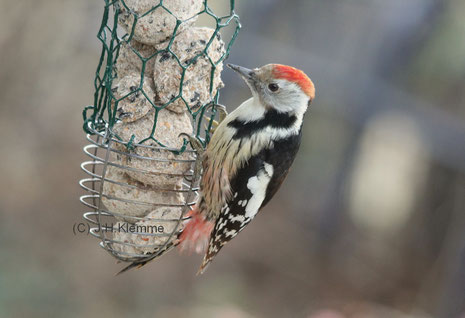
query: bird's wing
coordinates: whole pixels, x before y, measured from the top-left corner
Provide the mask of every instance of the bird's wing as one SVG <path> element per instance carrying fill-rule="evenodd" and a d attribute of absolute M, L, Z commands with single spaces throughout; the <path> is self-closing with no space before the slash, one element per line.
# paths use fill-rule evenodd
<path fill-rule="evenodd" d="M 224 245 L 233 238 L 251 221 L 261 208 L 270 201 L 284 180 L 293 162 L 298 149 L 300 145 L 300 133 L 290 138 L 279 142 L 275 142 L 273 148 L 264 150 L 255 156 L 251 157 L 248 161 L 236 174 L 231 180 L 231 186 L 232 194 L 231 198 L 222 208 L 210 237 L 208 249 L 200 269 L 198 273 L 202 273 L 215 256 Z"/>

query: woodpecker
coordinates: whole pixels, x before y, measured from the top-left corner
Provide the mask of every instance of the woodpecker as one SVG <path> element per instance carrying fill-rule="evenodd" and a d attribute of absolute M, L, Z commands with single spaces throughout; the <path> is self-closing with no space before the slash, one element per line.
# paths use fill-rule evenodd
<path fill-rule="evenodd" d="M 252 70 L 232 64 L 227 65 L 240 75 L 251 90 L 252 96 L 227 116 L 224 111 L 219 115 L 221 121 L 215 129 L 208 145 L 205 151 L 195 137 L 190 137 L 191 144 L 202 157 L 202 167 L 195 167 L 202 170 L 199 198 L 192 210 L 182 232 L 173 244 L 178 246 L 183 250 L 193 250 L 200 253 L 206 252 L 198 273 L 202 274 L 223 246 L 237 235 L 273 197 L 286 177 L 300 146 L 303 119 L 308 107 L 315 97 L 315 88 L 313 82 L 300 70 L 293 67 L 277 64 L 269 64 Z M 118 273 L 122 273 L 132 268 L 143 266 L 158 256 L 155 254 L 149 259 L 131 264 Z"/>
<path fill-rule="evenodd" d="M 203 153 L 202 165 L 203 169 L 200 185 L 200 196 L 179 238 L 179 248 L 206 252 L 198 273 L 203 273 L 223 246 L 244 229 L 275 194 L 284 180 L 295 158 L 301 143 L 303 119 L 308 107 L 314 98 L 315 90 L 313 82 L 300 70 L 293 67 L 277 64 L 269 64 L 253 70 L 231 64 L 227 65 L 240 75 L 251 90 L 252 96 L 224 118 L 216 128 L 206 149 Z"/>

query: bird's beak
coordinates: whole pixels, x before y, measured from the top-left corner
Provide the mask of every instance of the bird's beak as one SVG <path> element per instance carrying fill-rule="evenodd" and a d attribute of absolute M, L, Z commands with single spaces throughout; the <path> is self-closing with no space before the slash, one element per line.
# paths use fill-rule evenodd
<path fill-rule="evenodd" d="M 232 64 L 227 64 L 227 66 L 236 72 L 249 84 L 253 84 L 255 81 L 255 73 L 253 70 L 240 66 Z"/>

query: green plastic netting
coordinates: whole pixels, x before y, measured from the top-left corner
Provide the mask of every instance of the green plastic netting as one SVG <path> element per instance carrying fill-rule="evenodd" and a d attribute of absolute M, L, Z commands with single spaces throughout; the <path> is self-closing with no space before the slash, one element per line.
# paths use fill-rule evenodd
<path fill-rule="evenodd" d="M 147 99 L 154 111 L 154 124 L 150 135 L 136 143 L 142 144 L 149 140 L 154 140 L 159 146 L 166 147 L 154 137 L 156 129 L 159 112 L 173 103 L 182 101 L 191 117 L 194 124 L 194 129 L 193 133 L 205 146 L 209 139 L 209 132 L 212 126 L 219 97 L 219 90 L 215 92 L 213 85 L 213 76 L 219 64 L 226 59 L 240 29 L 239 17 L 235 12 L 235 0 L 224 0 L 223 7 L 227 6 L 228 13 L 222 16 L 215 14 L 209 3 L 214 1 L 203 0 L 200 11 L 181 21 L 169 8 L 169 0 L 154 0 L 153 7 L 142 13 L 135 12 L 129 2 L 150 0 L 104 0 L 105 4 L 102 22 L 97 36 L 103 46 L 94 82 L 95 90 L 93 105 L 86 107 L 83 112 L 84 126 L 84 131 L 92 135 L 107 129 L 111 130 L 115 123 L 119 121 L 117 110 L 121 101 L 137 94 L 142 94 Z M 137 23 L 156 10 L 163 10 L 175 19 L 175 25 L 168 39 L 162 43 L 154 54 L 145 57 L 130 44 L 131 49 L 141 61 L 140 84 L 124 96 L 116 96 L 112 89 L 117 76 L 115 69 L 122 46 L 133 42 Z M 144 88 L 144 82 L 146 78 L 147 67 L 152 59 L 162 58 L 167 55 L 175 59 L 181 71 L 179 89 L 171 95 L 170 100 L 164 103 L 156 98 L 150 98 Z M 189 60 L 182 61 L 172 49 L 173 43 L 185 24 L 189 24 L 199 17 L 206 17 L 214 27 L 214 31 L 209 40 L 205 42 L 205 47 Z M 207 58 L 211 65 L 210 80 L 209 91 L 211 98 L 197 107 L 190 107 L 183 93 L 186 70 L 201 57 Z M 216 38 L 222 33 L 225 28 L 230 41 L 225 41 L 225 50 L 219 59 L 214 60 L 206 53 Z M 129 15 L 132 26 L 123 29 L 119 22 L 122 17 L 127 19 Z M 184 140 L 183 147 L 172 152 L 179 153 L 185 151 L 188 141 Z M 130 149 L 134 141 L 134 136 L 125 144 Z M 216 5 L 222 0 L 214 0 Z M 115 138 L 121 139 L 118 135 L 113 134 Z M 158 78 L 154 78 L 156 87 Z M 208 108 L 209 115 L 205 116 Z"/>

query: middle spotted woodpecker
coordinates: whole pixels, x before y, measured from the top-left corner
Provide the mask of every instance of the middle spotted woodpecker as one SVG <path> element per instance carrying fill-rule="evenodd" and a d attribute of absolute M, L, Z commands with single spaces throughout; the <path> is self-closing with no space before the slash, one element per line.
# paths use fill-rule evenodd
<path fill-rule="evenodd" d="M 179 238 L 179 246 L 183 249 L 192 249 L 198 252 L 207 250 L 198 273 L 203 273 L 206 268 L 223 246 L 240 232 L 270 200 L 282 184 L 297 154 L 301 140 L 301 132 L 304 115 L 315 95 L 315 88 L 311 80 L 301 71 L 293 67 L 276 64 L 270 64 L 252 70 L 228 63 L 228 66 L 243 78 L 252 92 L 252 96 L 231 113 L 217 126 L 203 155 L 203 170 L 199 200 L 190 214 L 190 218 Z"/>

